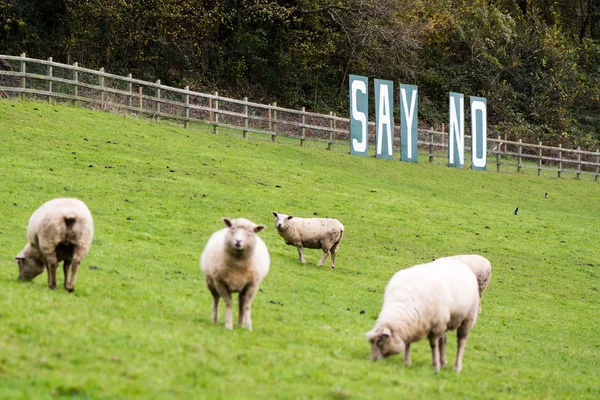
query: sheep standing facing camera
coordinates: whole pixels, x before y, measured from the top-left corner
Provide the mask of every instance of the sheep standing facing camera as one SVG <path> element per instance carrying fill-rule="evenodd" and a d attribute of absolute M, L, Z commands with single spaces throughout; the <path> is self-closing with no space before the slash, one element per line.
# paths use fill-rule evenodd
<path fill-rule="evenodd" d="M 448 363 L 445 356 L 446 331 L 457 330 L 458 348 L 454 369 L 458 373 L 462 368 L 462 362 L 467 336 L 477 319 L 479 306 L 478 284 L 474 274 L 467 265 L 457 260 L 441 259 L 427 264 L 422 264 L 398 271 L 390 280 L 385 290 L 383 306 L 373 329 L 366 334 L 367 339 L 371 344 L 371 359 L 376 360 L 404 352 L 405 364 L 410 365 L 410 345 L 426 336 L 429 340 L 432 351 L 432 362 L 436 372 Z"/>
<path fill-rule="evenodd" d="M 94 224 L 90 211 L 82 201 L 72 198 L 58 198 L 46 202 L 33 213 L 28 222 L 28 242 L 23 250 L 15 257 L 19 266 L 19 279 L 29 281 L 33 279 L 44 271 L 48 270 L 48 286 L 52 289 L 56 289 L 56 273 L 59 262 L 63 261 L 64 279 L 64 288 L 70 292 L 74 291 L 77 271 L 81 261 L 86 255 L 90 249 L 93 237 Z M 69 269 L 72 273 L 68 278 Z"/>
<path fill-rule="evenodd" d="M 317 265 L 322 266 L 329 253 L 331 252 L 331 268 L 335 268 L 335 263 L 336 253 L 342 240 L 344 231 L 344 227 L 338 219 L 330 218 L 301 218 L 290 216 L 284 214 L 273 212 L 275 218 L 276 228 L 278 233 L 285 241 L 286 245 L 293 245 L 297 247 L 300 261 L 305 264 L 304 252 L 303 248 L 316 249 L 322 249 L 323 254 Z"/>
<path fill-rule="evenodd" d="M 248 329 L 252 331 L 251 310 L 251 305 L 261 283 L 269 272 L 270 260 L 268 250 L 264 242 L 257 234 L 264 229 L 264 225 L 258 225 L 244 218 L 231 220 L 223 218 L 226 228 L 217 231 L 210 237 L 200 258 L 200 266 L 205 276 L 207 286 L 213 297 L 213 322 L 218 322 L 219 302 L 222 296 L 226 306 L 225 317 L 225 328 L 233 329 L 232 302 L 231 293 L 239 292 L 239 304 L 238 325 Z"/>

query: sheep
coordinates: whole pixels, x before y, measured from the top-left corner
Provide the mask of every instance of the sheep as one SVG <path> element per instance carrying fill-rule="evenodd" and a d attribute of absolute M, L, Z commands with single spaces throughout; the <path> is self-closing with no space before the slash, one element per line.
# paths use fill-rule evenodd
<path fill-rule="evenodd" d="M 207 286 L 213 297 L 213 322 L 218 322 L 219 302 L 222 296 L 226 306 L 225 317 L 225 327 L 233 330 L 232 303 L 231 293 L 239 292 L 239 306 L 238 325 L 252 331 L 251 310 L 251 305 L 261 283 L 268 274 L 270 265 L 270 257 L 266 244 L 256 234 L 264 229 L 265 225 L 258 225 L 247 219 L 243 218 L 234 219 L 222 218 L 226 227 L 214 233 L 209 239 L 200 258 L 200 266 L 205 276 Z"/>
<path fill-rule="evenodd" d="M 445 336 L 447 331 L 457 330 L 458 348 L 454 369 L 458 373 L 462 368 L 462 362 L 467 336 L 477 319 L 479 303 L 478 286 L 476 278 L 468 266 L 460 261 L 447 259 L 418 265 L 398 271 L 390 280 L 385 290 L 383 306 L 373 329 L 366 334 L 366 338 L 371 344 L 371 357 L 373 361 L 404 352 L 404 360 L 407 365 L 411 364 L 410 345 L 426 336 L 429 340 L 432 351 L 432 362 L 436 372 L 448 363 L 445 356 Z"/>
<path fill-rule="evenodd" d="M 25 281 L 31 281 L 45 270 L 48 270 L 48 285 L 50 289 L 56 289 L 56 274 L 59 262 L 63 261 L 64 279 L 64 288 L 70 292 L 74 292 L 77 270 L 82 260 L 90 250 L 93 238 L 94 225 L 92 216 L 87 206 L 80 200 L 73 198 L 58 198 L 46 202 L 35 211 L 29 219 L 27 233 L 29 241 L 24 248 L 15 258 L 19 266 L 19 279 Z M 72 272 L 68 279 L 69 268 Z"/>
<path fill-rule="evenodd" d="M 478 283 L 479 297 L 481 298 L 484 291 L 488 286 L 491 276 L 492 266 L 488 259 L 482 256 L 473 254 L 474 255 L 459 255 L 440 258 L 439 260 L 457 260 L 467 265 L 472 270 L 476 277 Z M 481 306 L 479 309 L 479 313 L 481 313 Z"/>
<path fill-rule="evenodd" d="M 297 247 L 299 256 L 299 261 L 305 263 L 304 253 L 303 248 L 316 249 L 323 249 L 323 254 L 317 265 L 322 266 L 330 251 L 331 253 L 331 268 L 335 268 L 335 261 L 336 253 L 342 240 L 344 231 L 344 227 L 337 219 L 329 218 L 299 218 L 279 213 L 273 212 L 275 218 L 276 228 L 278 233 L 285 241 L 286 245 L 293 245 Z"/>

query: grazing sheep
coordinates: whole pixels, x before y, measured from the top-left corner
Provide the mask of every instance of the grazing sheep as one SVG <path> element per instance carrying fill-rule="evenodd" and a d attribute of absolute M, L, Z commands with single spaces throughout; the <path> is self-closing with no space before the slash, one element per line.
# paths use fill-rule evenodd
<path fill-rule="evenodd" d="M 457 329 L 458 349 L 454 370 L 459 373 L 462 368 L 462 359 L 468 333 L 475 323 L 478 315 L 479 299 L 476 279 L 469 267 L 458 260 L 437 260 L 430 263 L 418 265 L 397 272 L 390 280 L 385 290 L 383 306 L 374 328 L 365 335 L 371 344 L 371 359 L 376 360 L 404 352 L 405 363 L 410 366 L 410 344 L 428 337 L 432 351 L 432 361 L 436 372 L 448 363 L 445 356 L 445 336 L 447 331 Z"/>
<path fill-rule="evenodd" d="M 316 249 L 323 249 L 323 255 L 317 265 L 322 266 L 330 251 L 331 253 L 331 268 L 335 268 L 335 261 L 336 253 L 343 237 L 344 227 L 337 219 L 329 218 L 299 218 L 279 213 L 273 212 L 276 224 L 276 229 L 287 245 L 293 245 L 297 247 L 299 256 L 299 261 L 305 263 L 304 253 L 303 248 Z"/>
<path fill-rule="evenodd" d="M 92 216 L 86 205 L 80 200 L 73 198 L 58 198 L 46 202 L 33 213 L 28 222 L 28 242 L 23 250 L 15 257 L 19 266 L 19 279 L 29 281 L 33 279 L 44 271 L 48 270 L 48 286 L 52 289 L 56 289 L 56 273 L 59 262 L 63 261 L 64 279 L 64 288 L 70 292 L 74 290 L 76 279 L 76 274 L 81 261 L 89 251 L 92 243 L 94 226 Z M 70 280 L 68 277 L 69 269 L 71 270 Z"/>
<path fill-rule="evenodd" d="M 219 301 L 222 296 L 226 305 L 225 318 L 225 325 L 227 329 L 233 329 L 232 304 L 232 292 L 239 292 L 239 305 L 238 324 L 252 331 L 251 310 L 251 305 L 261 283 L 269 272 L 270 260 L 268 250 L 263 240 L 255 234 L 265 229 L 264 225 L 258 225 L 244 218 L 235 219 L 231 221 L 223 217 L 223 221 L 227 227 L 214 233 L 209 239 L 201 256 L 200 265 L 206 279 L 207 286 L 213 297 L 213 322 L 218 322 L 219 306 Z"/>

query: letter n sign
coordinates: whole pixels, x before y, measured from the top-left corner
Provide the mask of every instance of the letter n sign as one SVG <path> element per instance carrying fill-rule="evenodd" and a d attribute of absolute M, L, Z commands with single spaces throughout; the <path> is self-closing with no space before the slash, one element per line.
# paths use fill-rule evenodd
<path fill-rule="evenodd" d="M 368 78 L 362 76 L 350 75 L 350 137 L 350 154 L 357 155 L 368 156 L 368 124 L 367 120 L 368 108 Z"/>
<path fill-rule="evenodd" d="M 479 97 L 470 97 L 471 113 L 472 149 L 472 170 L 486 170 L 487 142 L 487 114 L 486 99 Z"/>
<path fill-rule="evenodd" d="M 375 79 L 375 98 L 376 120 L 376 158 L 393 159 L 393 142 L 394 134 L 393 111 L 393 81 Z"/>
<path fill-rule="evenodd" d="M 448 165 L 451 167 L 464 167 L 464 98 L 463 94 L 450 92 L 449 97 L 450 106 L 449 109 L 449 133 Z"/>
<path fill-rule="evenodd" d="M 407 162 L 418 162 L 418 111 L 417 98 L 418 90 L 417 86 L 401 84 L 400 87 L 400 99 L 401 105 L 400 109 L 401 119 L 401 160 Z"/>

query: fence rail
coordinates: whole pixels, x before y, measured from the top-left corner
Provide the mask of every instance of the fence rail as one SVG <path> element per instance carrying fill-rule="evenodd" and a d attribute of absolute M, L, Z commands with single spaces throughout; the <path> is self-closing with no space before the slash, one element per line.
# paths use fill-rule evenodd
<path fill-rule="evenodd" d="M 77 63 L 72 64 L 56 63 L 51 58 L 47 60 L 31 59 L 22 54 L 18 56 L 0 55 L 0 98 L 15 96 L 44 97 L 51 101 L 69 101 L 76 105 L 85 104 L 111 111 L 122 111 L 181 122 L 186 129 L 192 123 L 212 124 L 214 133 L 218 134 L 220 127 L 240 130 L 245 139 L 249 133 L 269 135 L 275 142 L 278 135 L 298 139 L 303 146 L 307 140 L 325 143 L 330 150 L 333 145 L 350 145 L 349 118 L 337 117 L 334 113 L 322 114 L 279 107 L 275 104 L 263 104 L 220 96 L 217 92 L 210 94 L 193 91 L 187 86 L 183 89 L 163 85 L 159 80 L 152 82 L 107 73 L 104 69 L 94 70 L 80 67 Z M 496 165 L 496 171 L 500 172 L 501 167 L 516 167 L 518 172 L 532 168 L 540 175 L 545 171 L 554 172 L 559 179 L 564 173 L 574 173 L 579 180 L 582 174 L 592 174 L 597 183 L 600 172 L 600 153 L 559 147 L 505 140 L 499 136 L 487 138 L 488 166 Z M 448 135 L 442 127 L 442 131 L 419 129 L 419 147 L 431 161 L 440 156 L 440 151 L 448 149 Z M 369 122 L 368 141 L 372 147 L 375 142 L 375 122 Z M 400 152 L 400 135 L 395 134 L 394 151 Z M 472 149 L 466 146 L 465 158 Z M 465 135 L 465 143 L 470 143 L 470 137 Z M 399 132 L 400 127 L 395 125 L 395 132 Z"/>

